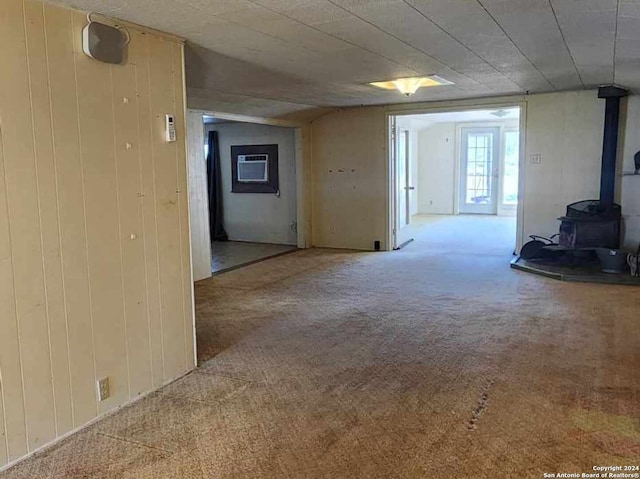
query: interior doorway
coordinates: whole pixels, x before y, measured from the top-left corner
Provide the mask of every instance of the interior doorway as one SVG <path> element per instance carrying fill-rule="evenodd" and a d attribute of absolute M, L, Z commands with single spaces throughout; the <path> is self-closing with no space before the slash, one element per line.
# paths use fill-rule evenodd
<path fill-rule="evenodd" d="M 214 275 L 297 249 L 297 211 L 295 141 L 295 132 L 293 128 L 250 123 L 203 115 L 205 157 L 207 164 L 207 176 L 211 246 L 211 267 Z"/>
<path fill-rule="evenodd" d="M 514 251 L 517 243 L 520 188 L 522 181 L 521 163 L 523 146 L 520 133 L 524 130 L 520 105 L 490 108 L 486 106 L 472 109 L 389 115 L 390 141 L 390 239 L 393 249 L 400 249 L 419 237 L 419 229 L 430 227 L 431 221 L 424 221 L 425 217 L 472 215 L 480 218 L 471 224 L 478 228 L 482 217 L 502 217 L 499 223 L 507 225 L 499 230 L 509 235 Z"/>
<path fill-rule="evenodd" d="M 224 272 L 275 256 L 308 247 L 309 232 L 308 205 L 304 200 L 309 159 L 304 136 L 305 125 L 292 121 L 268 119 L 190 109 L 187 113 L 187 128 L 190 220 L 193 279 L 199 281 Z"/>
<path fill-rule="evenodd" d="M 297 250 L 297 210 L 295 144 L 295 132 L 293 128 L 250 123 L 203 115 L 205 157 L 207 164 L 207 185 L 211 247 L 211 262 L 212 274 L 218 274 L 292 251 Z"/>
<path fill-rule="evenodd" d="M 310 235 L 310 205 L 307 200 L 310 169 L 310 155 L 305 122 L 277 120 L 191 109 L 187 109 L 187 138 L 190 236 L 193 279 L 195 286 L 194 304 L 197 309 L 204 299 L 197 292 L 229 277 L 241 278 L 247 274 L 241 268 L 260 261 L 265 268 L 270 268 L 270 259 L 276 256 L 295 253 L 296 249 L 309 247 Z M 198 361 L 203 362 L 221 351 L 220 330 L 210 328 L 211 324 L 198 320 L 196 315 L 195 325 Z M 212 281 L 211 277 L 220 275 Z"/>

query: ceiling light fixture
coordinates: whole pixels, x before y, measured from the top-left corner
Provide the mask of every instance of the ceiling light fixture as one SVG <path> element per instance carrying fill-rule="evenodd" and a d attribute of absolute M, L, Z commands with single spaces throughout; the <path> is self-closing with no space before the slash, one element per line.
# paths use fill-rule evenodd
<path fill-rule="evenodd" d="M 502 118 L 509 115 L 511 113 L 508 111 L 506 111 L 502 109 L 495 111 L 490 113 L 490 114 L 499 118 Z"/>
<path fill-rule="evenodd" d="M 415 93 L 419 88 L 437 86 L 451 85 L 454 83 L 434 75 L 430 75 L 425 77 L 416 77 L 402 78 L 394 80 L 370 83 L 370 85 L 380 88 L 391 90 L 396 89 L 408 97 Z"/>

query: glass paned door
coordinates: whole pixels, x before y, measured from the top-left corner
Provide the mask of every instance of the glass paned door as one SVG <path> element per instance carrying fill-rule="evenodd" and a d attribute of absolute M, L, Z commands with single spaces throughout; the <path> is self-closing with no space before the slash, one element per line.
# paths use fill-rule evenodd
<path fill-rule="evenodd" d="M 411 228 L 409 228 L 411 221 L 410 209 L 411 201 L 411 193 L 414 188 L 409 185 L 411 175 L 409 155 L 409 131 L 401 128 L 397 128 L 396 117 L 390 116 L 390 146 L 392 170 L 391 185 L 393 191 L 392 195 L 393 231 L 393 249 L 398 249 L 411 240 Z"/>
<path fill-rule="evenodd" d="M 397 155 L 397 171 L 398 211 L 398 227 L 403 228 L 410 224 L 409 206 L 410 202 L 409 168 L 408 161 L 408 131 L 400 129 L 398 130 Z"/>
<path fill-rule="evenodd" d="M 461 128 L 461 149 L 460 190 L 459 213 L 497 214 L 497 201 L 499 170 L 499 146 L 500 128 Z"/>
<path fill-rule="evenodd" d="M 410 209 L 411 195 L 413 188 L 410 184 L 409 138 L 409 131 L 398 128 L 395 140 L 395 171 L 396 209 L 395 216 L 396 220 L 395 227 L 395 243 L 394 248 L 400 247 L 407 242 L 411 240 L 411 228 L 409 228 L 411 221 Z"/>

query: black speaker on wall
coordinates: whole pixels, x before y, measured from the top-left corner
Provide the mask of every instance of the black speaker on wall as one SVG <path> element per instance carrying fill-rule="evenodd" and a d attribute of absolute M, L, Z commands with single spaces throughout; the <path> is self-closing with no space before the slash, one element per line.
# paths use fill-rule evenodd
<path fill-rule="evenodd" d="M 83 28 L 83 50 L 86 55 L 101 62 L 113 64 L 120 64 L 125 63 L 127 47 L 129 40 L 129 34 L 123 29 L 92 21 Z"/>

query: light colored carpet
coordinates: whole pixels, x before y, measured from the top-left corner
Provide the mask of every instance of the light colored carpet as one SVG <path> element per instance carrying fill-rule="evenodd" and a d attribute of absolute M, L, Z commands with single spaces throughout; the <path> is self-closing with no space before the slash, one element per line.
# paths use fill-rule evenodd
<path fill-rule="evenodd" d="M 544 472 L 590 472 L 594 465 L 637 464 L 640 453 L 640 299 L 634 287 L 564 283 L 508 269 L 513 240 L 513 223 L 506 218 L 427 218 L 412 244 L 394 253 L 358 253 L 317 249 L 296 252 L 215 277 L 197 284 L 197 331 L 202 366 L 195 372 L 55 448 L 10 470 L 2 478 L 487 478 L 542 478 Z"/>

